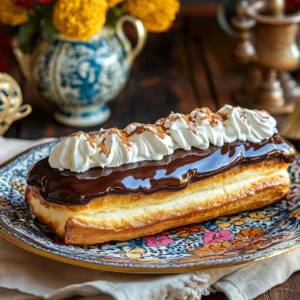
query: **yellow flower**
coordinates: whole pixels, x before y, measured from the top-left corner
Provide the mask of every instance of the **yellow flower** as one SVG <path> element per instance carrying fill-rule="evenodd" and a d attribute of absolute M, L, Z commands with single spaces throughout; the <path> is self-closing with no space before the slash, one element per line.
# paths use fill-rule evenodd
<path fill-rule="evenodd" d="M 124 250 L 126 254 L 125 254 L 128 258 L 137 259 L 141 258 L 144 252 L 145 254 L 146 250 L 143 248 L 136 248 L 132 249 L 128 246 L 124 246 L 123 248 L 123 252 Z"/>
<path fill-rule="evenodd" d="M 253 221 L 257 221 L 262 220 L 269 221 L 270 219 L 271 218 L 267 217 L 267 215 L 271 215 L 273 214 L 269 212 L 268 211 L 266 215 L 262 213 L 252 212 L 248 214 L 250 215 L 249 216 L 252 220 Z"/>
<path fill-rule="evenodd" d="M 26 185 L 22 182 L 11 181 L 10 184 L 13 188 L 14 189 L 23 195 L 25 194 Z"/>
<path fill-rule="evenodd" d="M 289 215 L 296 218 L 299 218 L 300 216 L 300 209 L 298 209 L 294 211 Z"/>
<path fill-rule="evenodd" d="M 6 200 L 2 197 L 0 197 L 0 205 L 3 206 L 7 206 L 8 205 L 8 201 Z"/>
<path fill-rule="evenodd" d="M 2 0 L 0 6 L 0 22 L 6 25 L 16 26 L 25 23 L 28 19 L 27 9 L 24 7 L 19 6 L 15 4 L 15 0 Z"/>
<path fill-rule="evenodd" d="M 108 6 L 111 8 L 124 1 L 125 0 L 107 0 Z"/>
<path fill-rule="evenodd" d="M 167 31 L 170 27 L 175 19 L 177 13 L 180 7 L 179 1 L 177 0 L 127 0 L 124 5 L 124 9 L 141 20 L 149 32 L 160 32 Z"/>
<path fill-rule="evenodd" d="M 216 221 L 216 225 L 221 228 L 228 228 L 232 225 L 240 226 L 246 223 L 247 219 L 248 218 L 242 218 L 241 215 L 236 215 L 238 216 L 234 216 L 230 217 L 228 221 L 218 220 Z"/>
<path fill-rule="evenodd" d="M 53 23 L 57 30 L 61 32 L 65 36 L 81 40 L 87 40 L 100 31 L 105 23 L 106 19 L 106 14 L 108 6 L 106 0 L 58 0 L 55 5 L 53 15 Z"/>
<path fill-rule="evenodd" d="M 255 212 L 250 212 L 248 217 L 241 218 L 243 217 L 240 215 L 233 216 L 227 219 L 227 221 L 219 220 L 216 221 L 216 225 L 221 228 L 229 228 L 231 225 L 240 226 L 246 223 L 247 221 L 256 222 L 261 220 L 268 221 L 270 220 L 269 216 L 270 216 L 274 213 L 270 212 L 267 212 L 266 214 Z"/>

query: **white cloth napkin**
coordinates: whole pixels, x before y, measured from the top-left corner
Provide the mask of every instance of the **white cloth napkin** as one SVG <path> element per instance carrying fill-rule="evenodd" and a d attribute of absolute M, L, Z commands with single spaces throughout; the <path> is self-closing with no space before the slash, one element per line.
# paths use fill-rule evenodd
<path fill-rule="evenodd" d="M 0 299 L 11 300 L 48 299 L 52 300 L 65 299 L 74 296 L 78 299 L 90 299 L 145 300 L 166 299 L 171 300 L 192 299 L 199 299 L 203 296 L 215 291 L 220 291 L 225 293 L 229 299 L 240 300 L 252 299 L 283 282 L 294 272 L 300 269 L 300 248 L 272 258 L 251 263 L 246 265 L 212 269 L 191 273 L 175 275 L 152 275 L 126 274 L 105 272 L 69 265 L 32 254 L 0 238 Z M 12 139 L 6 139 L 0 136 L 0 163 L 31 146 L 49 140 L 28 141 Z"/>

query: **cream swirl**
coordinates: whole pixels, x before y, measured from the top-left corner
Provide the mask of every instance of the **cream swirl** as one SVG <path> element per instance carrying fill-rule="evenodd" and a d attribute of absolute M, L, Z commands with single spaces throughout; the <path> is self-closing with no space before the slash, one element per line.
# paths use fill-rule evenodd
<path fill-rule="evenodd" d="M 189 118 L 193 122 L 194 128 L 198 135 L 203 137 L 203 144 L 198 148 L 204 149 L 208 148 L 210 143 L 216 146 L 222 146 L 224 143 L 224 137 L 222 133 L 223 129 L 223 125 L 221 121 L 220 116 L 211 112 L 208 108 L 196 108 L 190 113 Z"/>
<path fill-rule="evenodd" d="M 192 147 L 200 148 L 203 143 L 202 137 L 196 133 L 196 132 L 190 125 L 189 118 L 185 115 L 181 114 L 172 112 L 167 118 L 163 118 L 157 121 L 155 125 L 161 126 L 166 133 L 171 137 L 174 142 L 174 148 L 181 148 L 185 150 L 191 150 Z"/>
<path fill-rule="evenodd" d="M 164 156 L 172 154 L 174 151 L 174 147 L 172 138 L 163 131 L 161 127 L 150 124 L 132 123 L 126 127 L 124 131 L 125 131 L 130 141 L 135 144 L 138 150 L 136 161 L 147 160 L 161 160 Z"/>
<path fill-rule="evenodd" d="M 91 139 L 90 139 L 89 135 L 83 132 L 78 132 L 65 138 L 57 145 L 52 149 L 49 159 L 49 163 L 51 167 L 61 170 L 68 169 L 75 172 L 84 172 L 90 168 L 90 158 L 94 156 L 97 152 L 97 148 L 95 142 Z"/>
<path fill-rule="evenodd" d="M 98 149 L 99 149 L 98 153 L 101 154 L 94 157 L 95 165 L 103 167 L 116 167 L 125 164 L 134 162 L 138 152 L 138 149 L 136 145 L 130 141 L 128 139 L 124 132 L 116 128 L 112 128 L 107 130 L 101 129 L 99 133 L 93 135 L 92 138 L 94 139 Z"/>
<path fill-rule="evenodd" d="M 224 126 L 223 134 L 225 143 L 229 143 L 236 140 L 247 141 L 257 143 L 264 139 L 272 136 L 277 132 L 276 125 L 276 121 L 268 112 L 260 110 L 252 110 L 246 109 L 239 107 L 234 107 L 230 105 L 226 105 L 216 113 L 222 118 L 222 122 Z"/>
<path fill-rule="evenodd" d="M 230 143 L 236 140 L 246 141 L 257 143 L 264 139 L 272 137 L 277 132 L 275 119 L 264 111 L 244 109 L 240 107 L 234 107 L 226 105 L 216 113 L 212 113 L 208 108 L 195 109 L 188 115 L 176 113 L 171 113 L 168 117 L 160 119 L 154 124 L 147 124 L 133 123 L 129 125 L 123 130 L 112 128 L 106 130 L 102 129 L 97 133 L 90 136 L 87 133 L 79 132 L 63 139 L 52 151 L 49 158 L 50 167 L 61 170 L 68 169 L 75 172 L 83 172 L 91 168 L 98 167 L 117 167 L 123 164 L 133 163 L 145 160 L 161 160 L 165 155 L 170 155 L 178 148 L 189 150 L 193 147 L 201 149 L 207 149 L 211 143 L 216 146 L 221 146 L 225 143 Z"/>

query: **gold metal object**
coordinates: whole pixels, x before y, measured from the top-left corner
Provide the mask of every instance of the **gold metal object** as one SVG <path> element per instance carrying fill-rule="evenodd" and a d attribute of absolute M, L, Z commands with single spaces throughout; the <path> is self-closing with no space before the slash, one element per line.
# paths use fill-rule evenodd
<path fill-rule="evenodd" d="M 298 32 L 298 26 L 300 22 L 300 12 L 289 15 L 284 15 L 284 0 L 261 0 L 256 2 L 241 1 L 237 8 L 237 16 L 232 18 L 232 25 L 236 29 L 238 41 L 234 52 L 235 56 L 240 63 L 246 66 L 247 71 L 243 85 L 234 95 L 236 102 L 241 105 L 252 108 L 266 109 L 273 114 L 291 113 L 294 109 L 296 99 L 300 97 L 300 88 L 292 78 L 288 72 L 297 69 L 300 64 L 299 60 L 300 54 L 296 40 Z"/>
<path fill-rule="evenodd" d="M 300 140 L 300 99 L 298 99 L 294 110 L 292 114 L 288 116 L 288 117 L 284 123 L 280 131 L 280 134 L 293 141 Z"/>
<path fill-rule="evenodd" d="M 0 73 L 0 136 L 4 134 L 13 122 L 22 118 L 28 115 L 32 110 L 31 106 L 27 104 L 22 106 L 21 107 L 22 101 L 22 93 L 20 88 L 17 82 L 9 75 L 4 73 Z"/>

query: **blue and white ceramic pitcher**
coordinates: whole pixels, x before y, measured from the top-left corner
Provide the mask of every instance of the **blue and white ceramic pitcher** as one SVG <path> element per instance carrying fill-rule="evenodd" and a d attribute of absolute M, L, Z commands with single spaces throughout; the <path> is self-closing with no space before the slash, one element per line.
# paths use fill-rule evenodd
<path fill-rule="evenodd" d="M 106 103 L 115 98 L 124 86 L 127 80 L 130 69 L 134 59 L 140 52 L 145 44 L 146 36 L 146 31 L 141 21 L 129 15 L 125 15 L 118 20 L 115 28 L 105 26 L 101 32 L 86 42 L 79 41 L 60 36 L 57 37 L 51 44 L 45 43 L 40 44 L 29 59 L 16 48 L 15 53 L 20 63 L 22 69 L 26 76 L 34 79 L 40 92 L 47 98 L 53 101 L 59 106 L 54 116 L 57 121 L 66 125 L 73 126 L 91 126 L 105 122 L 110 117 L 110 110 Z M 138 34 L 137 46 L 133 49 L 123 30 L 123 26 L 124 22 L 131 22 L 135 27 Z"/>

